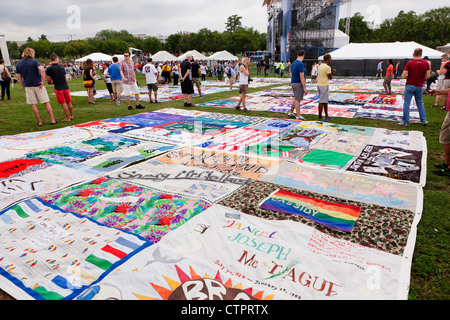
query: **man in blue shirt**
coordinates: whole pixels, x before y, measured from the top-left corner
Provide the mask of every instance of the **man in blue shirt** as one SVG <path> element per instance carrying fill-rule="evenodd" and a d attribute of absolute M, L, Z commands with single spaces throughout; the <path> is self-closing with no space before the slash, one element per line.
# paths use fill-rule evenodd
<path fill-rule="evenodd" d="M 306 69 L 303 63 L 303 60 L 305 56 L 305 50 L 299 50 L 297 59 L 292 63 L 291 68 L 291 85 L 293 89 L 294 95 L 294 100 L 289 113 L 288 111 L 288 116 L 292 118 L 296 118 L 298 120 L 306 120 L 300 114 L 300 104 L 303 99 L 304 95 L 308 94 L 306 87 Z M 297 118 L 293 113 L 295 107 Z"/>
<path fill-rule="evenodd" d="M 110 65 L 107 71 L 110 75 L 111 83 L 114 95 L 114 98 L 117 105 L 120 105 L 121 94 L 123 90 L 122 81 L 119 65 L 117 56 L 112 58 L 113 63 L 114 64 Z"/>
<path fill-rule="evenodd" d="M 27 104 L 31 105 L 34 114 L 38 121 L 38 125 L 42 126 L 43 124 L 40 117 L 39 111 L 37 107 L 38 102 L 45 104 L 46 109 L 51 119 L 51 124 L 55 124 L 57 123 L 54 117 L 48 94 L 45 85 L 46 74 L 44 68 L 38 60 L 34 59 L 35 51 L 31 48 L 25 48 L 22 54 L 22 60 L 17 63 L 16 68 L 16 73 L 20 84 L 21 84 L 25 91 Z"/>

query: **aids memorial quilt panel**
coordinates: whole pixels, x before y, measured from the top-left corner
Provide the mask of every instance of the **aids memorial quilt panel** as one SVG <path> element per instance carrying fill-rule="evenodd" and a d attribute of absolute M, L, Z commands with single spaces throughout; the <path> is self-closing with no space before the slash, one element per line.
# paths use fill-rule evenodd
<path fill-rule="evenodd" d="M 32 198 L 16 205 L 0 213 L 0 283 L 2 288 L 17 299 L 55 300 L 72 299 L 86 289 L 93 283 L 103 278 L 116 267 L 147 246 L 152 243 L 126 232 L 100 225 L 87 218 L 70 213 L 48 204 L 36 198 Z"/>
<path fill-rule="evenodd" d="M 114 173 L 108 174 L 107 178 L 118 180 L 151 188 L 163 192 L 165 192 L 195 199 L 203 199 L 212 203 L 219 201 L 244 185 L 250 182 L 250 179 L 238 177 L 224 173 L 220 173 L 216 171 L 212 170 L 195 167 L 190 167 L 183 165 L 177 165 L 164 163 L 156 160 L 151 160 L 137 164 L 133 166 Z"/>
<path fill-rule="evenodd" d="M 88 217 L 103 225 L 134 233 L 154 243 L 158 242 L 164 235 L 185 223 L 191 218 L 212 205 L 204 200 L 189 198 L 169 193 L 165 193 L 137 185 L 103 177 L 41 197 L 44 201 L 57 206 L 67 211 Z"/>
<path fill-rule="evenodd" d="M 0 162 L 0 209 L 6 208 L 16 202 L 27 198 L 49 193 L 74 184 L 93 179 L 95 175 L 90 174 L 47 162 L 40 159 L 25 159 L 21 158 L 8 161 Z"/>
<path fill-rule="evenodd" d="M 328 235 L 354 243 L 398 255 L 403 255 L 412 229 L 417 215 L 413 212 L 406 210 L 384 207 L 377 205 L 352 201 L 309 192 L 266 182 L 254 181 L 220 202 L 219 204 L 238 210 L 248 214 L 271 220 L 291 220 L 299 222 L 314 228 Z M 277 211 L 261 208 L 259 205 L 273 193 L 280 189 L 305 197 L 317 199 L 336 204 L 344 204 L 362 208 L 361 212 L 353 228 L 350 232 L 345 232 L 336 230 L 315 222 L 298 214 L 289 214 Z M 316 208 L 314 204 L 311 203 L 305 206 L 310 209 Z M 315 213 L 311 210 L 310 215 Z"/>
<path fill-rule="evenodd" d="M 183 165 L 209 169 L 222 173 L 245 178 L 256 179 L 265 173 L 266 173 L 273 167 L 279 164 L 280 160 L 272 160 L 254 156 L 217 151 L 198 148 L 185 148 L 181 149 L 175 150 L 155 158 L 158 161 L 169 164 L 181 164 Z"/>
<path fill-rule="evenodd" d="M 370 203 L 382 206 L 408 210 L 417 213 L 421 213 L 423 208 L 423 191 L 420 185 L 405 182 L 374 175 L 370 176 L 348 171 L 329 170 L 324 168 L 312 167 L 285 161 L 282 161 L 279 166 L 274 167 L 266 173 L 258 178 L 258 180 L 270 182 L 298 189 L 345 199 L 361 202 Z"/>
<path fill-rule="evenodd" d="M 403 257 L 333 237 L 300 223 L 289 221 L 269 221 L 240 212 L 224 206 L 214 205 L 202 214 L 195 217 L 187 224 L 168 235 L 158 244 L 146 249 L 144 254 L 134 257 L 99 282 L 98 296 L 87 292 L 79 296 L 103 299 L 108 296 L 100 293 L 110 291 L 124 299 L 168 300 L 175 299 L 189 300 L 238 299 L 248 300 L 257 299 L 309 300 L 378 299 L 407 299 L 409 280 L 405 275 L 409 274 L 410 263 Z M 367 275 L 375 273 L 379 276 L 376 280 Z"/>

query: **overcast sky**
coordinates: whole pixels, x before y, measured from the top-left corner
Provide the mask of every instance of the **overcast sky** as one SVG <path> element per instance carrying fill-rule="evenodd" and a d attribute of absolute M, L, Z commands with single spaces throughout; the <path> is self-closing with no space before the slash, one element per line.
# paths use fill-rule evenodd
<path fill-rule="evenodd" d="M 81 0 L 20 0 L 10 1 L 2 0 L 3 4 L 0 10 L 0 34 L 6 34 L 7 40 L 24 41 L 30 36 L 35 40 L 43 33 L 52 41 L 64 41 L 94 36 L 99 31 L 105 29 L 120 30 L 124 29 L 133 34 L 145 34 L 153 36 L 160 34 L 166 36 L 181 31 L 195 32 L 202 28 L 207 28 L 211 30 L 224 31 L 227 17 L 236 14 L 242 17 L 242 24 L 247 27 L 252 27 L 261 32 L 266 32 L 267 20 L 267 13 L 266 8 L 262 6 L 263 0 L 165 0 L 161 1 L 151 0 L 113 0 L 103 1 Z M 413 10 L 420 14 L 432 8 L 436 8 L 448 5 L 448 0 L 434 0 L 430 1 L 416 0 L 352 0 L 352 15 L 357 12 L 362 13 L 366 20 L 381 23 L 384 19 L 395 17 L 400 10 L 408 11 Z M 341 5 L 340 18 L 347 16 L 347 5 Z"/>

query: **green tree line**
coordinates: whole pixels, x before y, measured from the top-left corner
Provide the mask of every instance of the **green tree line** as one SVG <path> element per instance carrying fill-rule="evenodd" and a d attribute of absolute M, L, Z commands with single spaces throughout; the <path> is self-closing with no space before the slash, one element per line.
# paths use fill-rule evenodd
<path fill-rule="evenodd" d="M 19 47 L 16 42 L 8 42 L 8 47 L 11 59 L 20 59 L 21 53 L 25 47 L 30 47 L 35 50 L 37 58 L 48 58 L 50 54 L 55 53 L 59 56 L 68 59 L 78 58 L 93 52 L 102 52 L 110 55 L 123 53 L 131 47 L 139 49 L 144 52 L 154 54 L 159 51 L 165 50 L 174 54 L 181 54 L 187 51 L 195 49 L 208 55 L 218 51 L 227 50 L 234 54 L 241 54 L 247 51 L 266 50 L 266 34 L 250 28 L 242 26 L 241 17 L 237 15 L 228 17 L 224 32 L 214 31 L 207 28 L 203 28 L 196 32 L 178 32 L 169 36 L 164 44 L 157 37 L 151 37 L 143 39 L 135 36 L 125 30 L 118 31 L 112 30 L 102 30 L 96 33 L 95 37 L 84 40 L 76 40 L 65 42 L 50 42 L 44 34 L 35 40 L 28 36 L 27 42 Z"/>
<path fill-rule="evenodd" d="M 450 7 L 446 6 L 435 9 L 431 9 L 422 14 L 418 14 L 413 11 L 400 11 L 395 18 L 385 19 L 380 25 L 375 27 L 369 22 L 365 21 L 361 13 L 357 13 L 352 16 L 350 22 L 350 42 L 357 43 L 364 43 L 393 42 L 397 41 L 402 42 L 414 41 L 431 48 L 435 48 L 442 45 L 445 45 L 450 42 Z M 339 26 L 340 30 L 345 31 L 346 19 L 340 19 Z"/>

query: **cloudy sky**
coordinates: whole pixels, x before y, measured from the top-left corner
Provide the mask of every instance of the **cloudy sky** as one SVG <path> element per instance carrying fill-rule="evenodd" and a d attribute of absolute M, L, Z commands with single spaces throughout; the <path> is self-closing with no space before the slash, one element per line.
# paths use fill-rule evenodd
<path fill-rule="evenodd" d="M 267 18 L 266 8 L 262 7 L 263 0 L 165 0 L 161 1 L 151 0 L 113 0 L 103 1 L 81 0 L 22 0 L 8 1 L 4 0 L 0 13 L 0 34 L 6 34 L 7 40 L 24 41 L 30 36 L 35 40 L 42 34 L 46 34 L 51 41 L 64 41 L 94 36 L 99 31 L 105 29 L 120 30 L 124 29 L 134 34 L 144 34 L 155 36 L 159 34 L 167 36 L 180 31 L 186 31 L 195 32 L 202 28 L 213 30 L 224 31 L 227 17 L 236 14 L 242 17 L 243 26 L 252 27 L 261 32 L 266 32 Z M 420 14 L 432 8 L 436 8 L 448 5 L 448 0 L 434 0 L 430 1 L 416 0 L 352 0 L 352 14 L 359 12 L 365 16 L 367 21 L 381 22 L 385 19 L 395 17 L 400 10 L 408 11 L 413 10 Z M 341 19 L 347 15 L 347 5 L 342 5 L 340 15 Z"/>

